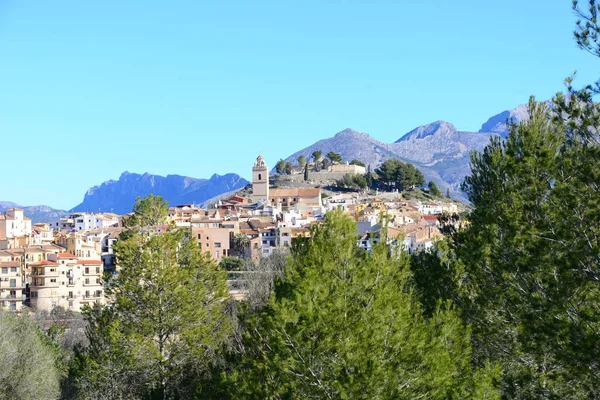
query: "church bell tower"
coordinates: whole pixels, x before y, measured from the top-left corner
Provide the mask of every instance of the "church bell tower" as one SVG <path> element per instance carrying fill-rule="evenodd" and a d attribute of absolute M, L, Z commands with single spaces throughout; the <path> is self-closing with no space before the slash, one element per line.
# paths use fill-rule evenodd
<path fill-rule="evenodd" d="M 264 200 L 268 202 L 269 200 L 269 175 L 268 168 L 262 156 L 260 154 L 257 158 L 252 170 L 253 172 L 253 179 L 252 183 L 253 191 L 253 199 L 256 201 Z"/>

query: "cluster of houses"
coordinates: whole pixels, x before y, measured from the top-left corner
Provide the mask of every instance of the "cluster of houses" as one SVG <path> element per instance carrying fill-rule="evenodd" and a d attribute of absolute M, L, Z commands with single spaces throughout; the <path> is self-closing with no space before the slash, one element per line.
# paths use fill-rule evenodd
<path fill-rule="evenodd" d="M 458 212 L 454 202 L 431 203 L 366 199 L 357 194 L 344 193 L 323 198 L 321 188 L 270 188 L 268 167 L 260 155 L 253 166 L 252 197 L 236 195 L 220 201 L 212 208 L 206 209 L 190 204 L 173 206 L 169 210 L 169 222 L 175 226 L 189 229 L 202 250 L 218 263 L 225 257 L 234 256 L 256 260 L 270 255 L 275 251 L 289 249 L 297 238 L 310 236 L 310 225 L 322 220 L 328 210 L 341 209 L 357 221 L 357 243 L 367 250 L 378 240 L 383 229 L 387 231 L 387 240 L 407 251 L 412 252 L 429 248 L 439 235 L 437 214 Z M 19 208 L 13 208 L 0 217 L 0 308 L 19 312 L 23 306 L 49 311 L 58 306 L 78 312 L 84 306 L 95 302 L 102 303 L 106 301 L 103 284 L 104 272 L 116 273 L 117 267 L 113 247 L 123 229 L 124 216 L 108 213 L 76 213 L 50 223 L 32 224 Z"/>

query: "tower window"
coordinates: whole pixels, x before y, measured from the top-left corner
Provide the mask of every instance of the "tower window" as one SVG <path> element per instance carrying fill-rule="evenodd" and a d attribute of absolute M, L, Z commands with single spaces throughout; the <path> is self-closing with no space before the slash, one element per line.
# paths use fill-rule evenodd
<path fill-rule="evenodd" d="M 260 173 L 258 176 L 258 180 L 262 180 L 262 176 Z"/>

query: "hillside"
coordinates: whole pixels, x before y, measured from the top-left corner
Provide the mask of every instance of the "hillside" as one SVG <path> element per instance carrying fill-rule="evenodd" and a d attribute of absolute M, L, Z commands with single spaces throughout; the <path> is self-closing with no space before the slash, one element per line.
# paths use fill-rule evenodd
<path fill-rule="evenodd" d="M 454 198 L 465 200 L 464 194 L 460 190 L 460 184 L 470 172 L 470 151 L 481 152 L 493 136 L 507 136 L 506 120 L 519 121 L 527 117 L 527 105 L 521 105 L 513 109 L 504 111 L 490 118 L 482 124 L 482 128 L 477 132 L 460 131 L 451 123 L 444 121 L 438 121 L 420 126 L 406 133 L 393 143 L 384 143 L 365 133 L 361 133 L 348 128 L 327 139 L 321 140 L 289 156 L 285 160 L 294 163 L 301 154 L 309 159 L 313 151 L 320 150 L 326 155 L 329 151 L 339 152 L 345 162 L 357 159 L 362 161 L 374 169 L 386 159 L 395 158 L 414 164 L 422 171 L 427 181 L 432 180 L 445 192 L 449 187 Z"/>

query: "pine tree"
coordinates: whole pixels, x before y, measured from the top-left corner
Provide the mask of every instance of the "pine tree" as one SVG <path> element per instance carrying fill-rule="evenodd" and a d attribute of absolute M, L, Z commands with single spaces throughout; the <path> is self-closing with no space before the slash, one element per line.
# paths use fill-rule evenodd
<path fill-rule="evenodd" d="M 309 177 L 308 170 L 308 165 L 307 162 L 304 166 L 304 181 L 308 181 Z"/>
<path fill-rule="evenodd" d="M 98 378 L 93 369 L 109 360 L 114 360 L 113 368 L 126 374 L 131 385 L 124 384 L 124 390 L 139 393 L 141 389 L 161 398 L 180 397 L 184 392 L 194 393 L 196 379 L 209 365 L 216 351 L 226 338 L 230 329 L 230 320 L 225 310 L 228 293 L 226 282 L 226 272 L 205 256 L 192 238 L 188 238 L 187 231 L 170 226 L 166 231 L 149 235 L 135 232 L 125 240 L 120 240 L 115 246 L 120 272 L 109 295 L 115 300 L 107 311 L 99 310 L 87 314 L 91 329 L 88 334 L 92 346 L 79 357 L 82 367 L 87 373 L 80 378 L 81 395 L 85 396 L 85 386 L 103 387 L 93 380 Z M 167 207 L 160 196 L 138 201 L 133 218 L 139 221 L 147 221 L 146 216 Z M 166 220 L 151 220 L 161 225 L 166 224 Z M 149 227 L 142 227 L 141 232 L 154 231 Z"/>
<path fill-rule="evenodd" d="M 244 356 L 228 377 L 229 397 L 250 398 L 347 398 L 370 399 L 423 398 L 441 399 L 454 398 L 497 398 L 492 382 L 495 373 L 490 369 L 473 370 L 471 366 L 469 332 L 451 306 L 440 303 L 430 320 L 425 319 L 411 289 L 411 278 L 406 255 L 392 256 L 384 244 L 376 244 L 371 255 L 356 246 L 356 227 L 352 220 L 339 211 L 327 214 L 325 224 L 314 228 L 309 241 L 295 247 L 285 272 L 285 278 L 277 281 L 269 306 L 256 313 L 245 311 L 243 321 Z"/>

